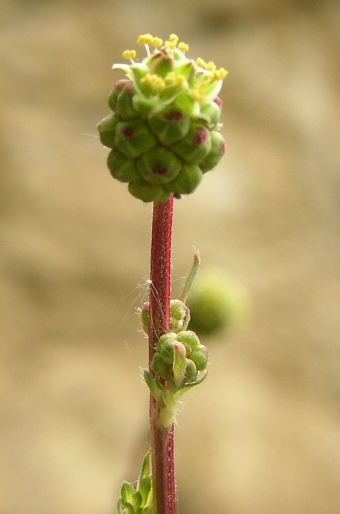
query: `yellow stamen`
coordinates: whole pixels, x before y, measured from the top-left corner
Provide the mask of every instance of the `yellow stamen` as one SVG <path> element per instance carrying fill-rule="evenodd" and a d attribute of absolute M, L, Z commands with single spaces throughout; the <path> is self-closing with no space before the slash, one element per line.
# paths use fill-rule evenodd
<path fill-rule="evenodd" d="M 220 68 L 220 69 L 212 71 L 211 76 L 212 80 L 222 80 L 227 76 L 228 72 L 224 68 Z"/>
<path fill-rule="evenodd" d="M 169 41 L 175 42 L 177 44 L 179 38 L 178 37 L 176 34 L 171 34 L 169 37 Z"/>
<path fill-rule="evenodd" d="M 205 66 L 207 70 L 212 71 L 216 70 L 216 66 L 214 62 L 213 61 L 208 61 L 210 62 L 206 63 L 206 66 Z"/>
<path fill-rule="evenodd" d="M 184 88 L 186 83 L 186 79 L 181 75 L 177 75 L 176 73 L 172 71 L 167 74 L 165 78 L 165 82 L 169 84 L 174 85 L 182 89 Z"/>
<path fill-rule="evenodd" d="M 177 44 L 177 42 L 175 41 L 165 41 L 164 46 L 166 47 L 164 48 L 171 49 L 175 49 Z"/>
<path fill-rule="evenodd" d="M 142 78 L 141 82 L 144 83 L 149 86 L 153 89 L 157 91 L 162 91 L 165 87 L 165 83 L 163 79 L 157 75 L 153 74 L 147 73 L 143 79 Z"/>
<path fill-rule="evenodd" d="M 129 59 L 134 59 L 136 56 L 137 55 L 135 50 L 125 50 L 122 55 L 124 59 L 131 60 Z"/>
<path fill-rule="evenodd" d="M 163 44 L 163 40 L 157 37 L 154 37 L 151 42 L 151 44 L 155 47 L 159 47 Z"/>
<path fill-rule="evenodd" d="M 152 40 L 154 39 L 152 35 L 150 34 L 143 34 L 145 35 L 140 35 L 137 41 L 137 43 L 141 45 L 152 44 Z"/>
<path fill-rule="evenodd" d="M 184 52 L 188 51 L 189 49 L 189 45 L 185 44 L 187 43 L 181 42 L 178 45 L 178 49 Z"/>
<path fill-rule="evenodd" d="M 196 64 L 200 67 L 202 68 L 206 68 L 206 63 L 202 58 L 198 57 L 196 60 Z"/>
<path fill-rule="evenodd" d="M 191 98 L 196 101 L 200 101 L 203 97 L 202 92 L 197 88 L 193 89 L 192 90 L 190 93 Z"/>

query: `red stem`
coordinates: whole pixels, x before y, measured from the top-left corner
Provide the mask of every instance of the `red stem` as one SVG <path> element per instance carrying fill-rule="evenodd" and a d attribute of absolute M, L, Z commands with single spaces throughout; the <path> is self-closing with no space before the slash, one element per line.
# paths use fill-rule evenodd
<path fill-rule="evenodd" d="M 162 334 L 169 332 L 169 322 L 171 279 L 171 250 L 173 207 L 173 198 L 164 203 L 154 202 L 153 213 L 150 276 L 149 323 L 149 367 L 155 351 L 155 345 Z M 157 405 L 151 393 L 150 398 L 150 424 L 154 506 L 154 514 L 176 514 L 176 503 L 174 461 L 174 426 L 172 425 L 168 428 L 158 427 L 156 423 L 157 413 Z"/>

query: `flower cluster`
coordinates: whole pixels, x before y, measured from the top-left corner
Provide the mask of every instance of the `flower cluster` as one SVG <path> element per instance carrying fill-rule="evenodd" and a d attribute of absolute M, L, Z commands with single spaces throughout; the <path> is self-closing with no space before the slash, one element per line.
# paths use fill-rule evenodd
<path fill-rule="evenodd" d="M 206 347 L 202 345 L 196 333 L 190 330 L 186 330 L 178 333 L 168 333 L 161 336 L 157 343 L 151 366 L 156 375 L 165 380 L 168 384 L 169 389 L 176 391 L 180 390 L 184 385 L 195 382 L 198 378 L 198 372 L 206 370 L 208 363 L 208 351 Z"/>
<path fill-rule="evenodd" d="M 151 365 L 152 374 L 148 370 L 144 370 L 144 379 L 156 401 L 158 414 L 156 421 L 159 426 L 166 427 L 170 426 L 174 421 L 179 400 L 182 395 L 194 386 L 199 384 L 207 377 L 208 355 L 208 351 L 206 347 L 200 343 L 198 336 L 192 330 L 185 330 L 177 333 L 173 332 L 167 333 L 161 336 L 156 345 Z"/>
<path fill-rule="evenodd" d="M 169 40 L 164 42 L 159 38 L 147 34 L 139 37 L 138 43 L 146 46 L 146 57 L 140 61 L 136 61 L 136 51 L 127 49 L 122 56 L 131 63 L 125 64 L 115 64 L 112 68 L 124 70 L 127 78 L 114 83 L 108 102 L 113 113 L 102 120 L 98 125 L 101 142 L 111 149 L 107 163 L 112 176 L 122 182 L 128 183 L 130 194 L 146 202 L 153 201 L 161 202 L 166 201 L 173 195 L 177 196 L 192 193 L 201 181 L 203 174 L 216 166 L 225 151 L 225 142 L 219 131 L 220 125 L 221 102 L 218 95 L 227 72 L 223 68 L 217 69 L 213 62 L 206 62 L 200 58 L 195 61 L 185 57 L 189 46 L 179 41 L 175 34 L 170 35 Z"/>

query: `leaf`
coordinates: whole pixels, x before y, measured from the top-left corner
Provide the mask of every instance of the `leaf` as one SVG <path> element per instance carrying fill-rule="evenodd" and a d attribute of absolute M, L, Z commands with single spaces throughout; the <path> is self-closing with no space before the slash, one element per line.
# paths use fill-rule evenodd
<path fill-rule="evenodd" d="M 137 509 L 142 505 L 143 501 L 142 494 L 138 491 L 136 491 L 133 496 L 133 503 L 135 510 Z"/>
<path fill-rule="evenodd" d="M 194 382 L 190 383 L 189 383 L 185 385 L 175 393 L 175 394 L 176 400 L 191 388 L 203 382 L 207 376 L 208 372 L 206 370 L 200 377 L 199 379 Z"/>
<path fill-rule="evenodd" d="M 150 476 L 148 477 L 144 477 L 140 479 L 138 489 L 142 497 L 143 503 L 144 506 L 147 503 L 149 495 L 152 489 L 152 477 Z"/>
<path fill-rule="evenodd" d="M 135 492 L 133 486 L 128 482 L 124 481 L 122 484 L 121 489 L 121 497 L 123 505 L 126 506 L 127 503 L 131 503 L 133 498 L 134 492 Z"/>
<path fill-rule="evenodd" d="M 148 451 L 143 460 L 141 468 L 139 477 L 139 481 L 140 481 L 144 478 L 148 477 L 150 475 L 151 469 L 150 462 L 150 458 L 151 456 L 150 451 Z"/>

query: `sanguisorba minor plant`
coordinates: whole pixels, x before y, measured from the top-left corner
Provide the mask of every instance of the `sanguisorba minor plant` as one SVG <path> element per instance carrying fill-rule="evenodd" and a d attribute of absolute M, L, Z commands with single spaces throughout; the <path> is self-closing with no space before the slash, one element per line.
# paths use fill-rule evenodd
<path fill-rule="evenodd" d="M 97 125 L 102 144 L 111 149 L 106 163 L 113 177 L 128 184 L 128 190 L 135 197 L 145 202 L 153 202 L 150 271 L 150 299 L 139 309 L 143 328 L 148 337 L 149 368 L 144 371 L 144 379 L 150 390 L 150 406 L 149 410 L 151 447 L 143 461 L 138 482 L 134 485 L 123 481 L 117 506 L 117 514 L 176 514 L 177 508 L 174 465 L 174 425 L 177 404 L 183 393 L 204 380 L 207 374 L 208 352 L 195 333 L 188 329 L 190 314 L 186 300 L 199 263 L 198 255 L 194 255 L 194 262 L 179 299 L 171 299 L 171 249 L 173 206 L 174 199 L 192 193 L 200 183 L 205 173 L 215 167 L 225 151 L 225 143 L 220 131 L 221 102 L 218 95 L 227 72 L 224 68 L 217 69 L 213 62 L 206 62 L 200 58 L 193 60 L 187 57 L 188 45 L 179 41 L 175 34 L 171 34 L 167 42 L 147 34 L 138 37 L 138 44 L 146 46 L 146 56 L 139 61 L 135 50 L 124 50 L 123 57 L 128 63 L 114 65 L 113 69 L 124 70 L 126 77 L 114 83 L 108 101 L 111 113 Z"/>

